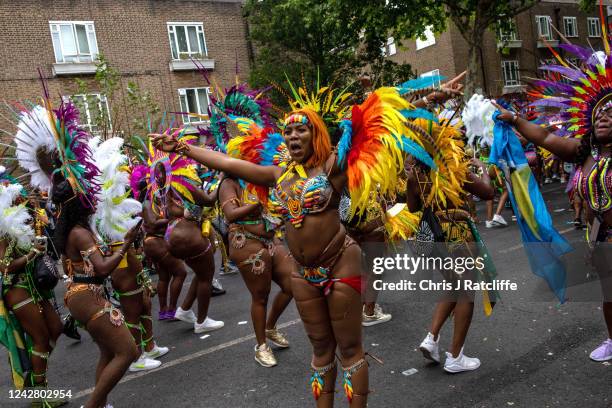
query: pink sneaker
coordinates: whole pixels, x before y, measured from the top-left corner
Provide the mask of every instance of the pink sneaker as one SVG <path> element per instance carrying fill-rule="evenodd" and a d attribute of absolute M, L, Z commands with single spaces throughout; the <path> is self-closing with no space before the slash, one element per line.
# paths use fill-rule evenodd
<path fill-rule="evenodd" d="M 601 362 L 612 360 L 612 339 L 608 338 L 608 339 L 604 341 L 601 345 L 590 354 L 590 358 L 594 361 Z"/>

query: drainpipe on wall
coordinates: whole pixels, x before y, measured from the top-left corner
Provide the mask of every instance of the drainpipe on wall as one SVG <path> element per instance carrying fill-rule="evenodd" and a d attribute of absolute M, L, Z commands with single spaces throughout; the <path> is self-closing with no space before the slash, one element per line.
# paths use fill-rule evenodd
<path fill-rule="evenodd" d="M 481 46 L 479 49 L 480 62 L 482 78 L 483 78 L 483 84 L 482 82 L 483 87 L 483 91 L 484 95 L 489 95 L 486 72 L 484 65 L 483 47 Z"/>

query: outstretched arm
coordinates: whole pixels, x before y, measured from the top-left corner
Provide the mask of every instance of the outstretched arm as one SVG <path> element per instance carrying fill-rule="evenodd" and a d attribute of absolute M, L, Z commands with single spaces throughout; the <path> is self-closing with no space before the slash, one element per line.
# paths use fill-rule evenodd
<path fill-rule="evenodd" d="M 505 109 L 494 103 L 494 104 L 501 113 L 497 118 L 515 126 L 516 130 L 527 140 L 550 151 L 564 161 L 572 162 L 578 153 L 581 142 L 575 139 L 567 139 L 554 135 L 544 128 L 534 124 Z"/>
<path fill-rule="evenodd" d="M 149 137 L 153 137 L 153 143 L 156 148 L 166 152 L 178 152 L 210 168 L 230 173 L 244 180 L 257 185 L 268 186 L 273 186 L 278 178 L 282 174 L 280 168 L 273 166 L 262 166 L 254 164 L 244 160 L 232 158 L 223 153 L 185 144 L 180 142 L 168 135 L 149 134 Z"/>

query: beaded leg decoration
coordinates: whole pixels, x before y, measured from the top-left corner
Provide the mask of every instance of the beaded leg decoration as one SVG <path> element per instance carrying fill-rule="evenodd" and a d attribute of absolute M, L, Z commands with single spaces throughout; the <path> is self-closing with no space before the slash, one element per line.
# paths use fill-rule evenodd
<path fill-rule="evenodd" d="M 356 362 L 348 367 L 342 367 L 344 372 L 343 377 L 343 386 L 349 405 L 352 401 L 354 393 L 351 379 L 353 375 L 364 366 L 367 364 L 366 359 L 362 358 Z"/>
<path fill-rule="evenodd" d="M 265 262 L 261 258 L 262 254 L 267 250 L 263 248 L 255 254 L 253 254 L 246 260 L 241 263 L 244 265 L 253 265 L 251 270 L 255 275 L 259 275 L 263 273 L 265 269 Z"/>
<path fill-rule="evenodd" d="M 310 379 L 310 383 L 313 395 L 316 401 L 318 400 L 321 394 L 324 393 L 323 390 L 325 384 L 323 378 L 327 373 L 336 368 L 336 360 L 325 366 L 321 367 L 316 367 L 313 365 L 311 365 L 313 372 Z"/>
<path fill-rule="evenodd" d="M 47 383 L 46 378 L 46 369 L 43 373 L 37 374 L 32 371 L 30 375 L 31 375 L 31 383 L 34 387 L 34 385 L 46 387 Z M 30 352 L 32 356 L 35 356 L 46 361 L 50 358 L 50 352 L 39 352 L 31 348 Z M 38 379 L 43 379 L 40 381 L 35 381 Z"/>

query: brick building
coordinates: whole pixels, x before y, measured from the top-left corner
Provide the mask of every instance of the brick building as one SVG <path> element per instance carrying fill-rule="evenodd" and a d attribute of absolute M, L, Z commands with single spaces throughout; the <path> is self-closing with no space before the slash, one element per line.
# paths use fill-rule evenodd
<path fill-rule="evenodd" d="M 125 132 L 130 132 L 130 118 L 137 113 L 129 111 L 127 100 L 127 85 L 130 81 L 149 92 L 162 111 L 173 112 L 186 111 L 200 113 L 207 113 L 207 83 L 189 58 L 197 58 L 208 71 L 214 81 L 224 87 L 233 85 L 237 66 L 243 79 L 247 79 L 250 62 L 250 48 L 246 38 L 247 27 L 242 15 L 242 0 L 33 0 L 26 2 L 0 2 L 0 20 L 3 28 L 0 32 L 0 97 L 4 100 L 34 100 L 42 94 L 37 68 L 41 68 L 48 81 L 51 96 L 58 102 L 60 96 L 74 95 L 77 91 L 76 78 L 84 80 L 90 94 L 88 106 L 81 114 L 83 123 L 91 122 L 94 110 L 111 106 L 114 113 L 113 122 Z M 96 68 L 94 61 L 98 53 L 102 53 L 111 66 L 120 72 L 119 84 L 112 100 L 107 101 L 94 78 Z"/>
<path fill-rule="evenodd" d="M 586 14 L 578 9 L 578 1 L 570 0 L 555 1 L 542 0 L 538 4 L 515 17 L 513 21 L 515 29 L 511 32 L 502 33 L 486 32 L 483 43 L 479 76 L 479 86 L 485 94 L 496 97 L 508 93 L 520 92 L 524 90 L 525 77 L 536 77 L 538 67 L 542 62 L 551 61 L 554 57 L 540 37 L 544 37 L 564 57 L 572 57 L 558 48 L 559 36 L 552 28 L 551 24 L 573 43 L 589 47 L 589 42 L 595 50 L 602 49 L 600 21 L 598 9 Z M 386 49 L 386 53 L 393 61 L 410 63 L 418 75 L 440 74 L 448 78 L 452 78 L 466 69 L 468 56 L 468 45 L 456 27 L 449 21 L 448 30 L 439 34 L 427 33 L 426 38 L 415 40 L 404 40 L 400 46 L 390 37 Z M 609 0 L 603 4 L 612 4 Z"/>

